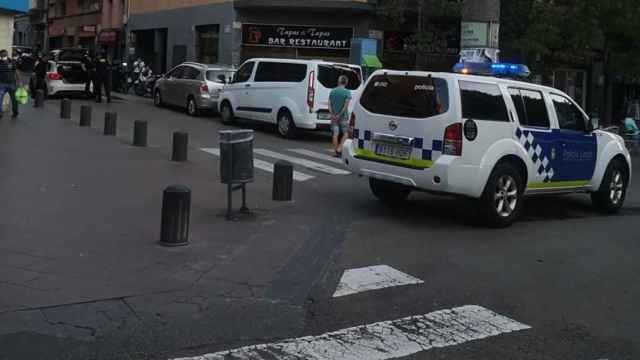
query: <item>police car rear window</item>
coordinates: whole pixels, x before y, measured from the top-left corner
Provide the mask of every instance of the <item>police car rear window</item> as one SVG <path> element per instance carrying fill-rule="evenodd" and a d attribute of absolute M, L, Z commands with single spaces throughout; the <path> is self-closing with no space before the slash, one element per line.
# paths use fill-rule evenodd
<path fill-rule="evenodd" d="M 373 113 L 393 116 L 424 119 L 447 112 L 449 108 L 448 86 L 446 80 L 434 77 L 393 75 L 377 75 L 372 78 L 361 96 L 360 103 L 365 109 Z"/>

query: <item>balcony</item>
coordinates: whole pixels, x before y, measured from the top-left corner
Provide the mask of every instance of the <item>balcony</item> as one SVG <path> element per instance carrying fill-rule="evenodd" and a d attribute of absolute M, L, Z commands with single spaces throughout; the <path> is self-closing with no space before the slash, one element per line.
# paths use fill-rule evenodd
<path fill-rule="evenodd" d="M 374 11 L 377 0 L 307 0 L 303 1 L 299 0 L 234 0 L 234 7 L 241 9 L 253 9 L 290 10 L 325 11 L 332 11 L 339 10 L 351 12 L 370 12 Z"/>

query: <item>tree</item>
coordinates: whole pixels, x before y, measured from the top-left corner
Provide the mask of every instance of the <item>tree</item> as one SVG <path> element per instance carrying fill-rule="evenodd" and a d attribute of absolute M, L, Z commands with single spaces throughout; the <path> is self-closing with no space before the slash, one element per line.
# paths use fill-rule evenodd
<path fill-rule="evenodd" d="M 442 48 L 441 44 L 446 43 L 448 34 L 452 29 L 452 24 L 456 24 L 454 31 L 458 31 L 458 29 L 462 8 L 463 0 L 380 0 L 378 4 L 378 16 L 394 28 L 411 28 L 415 34 L 410 37 L 407 50 L 417 53 L 437 52 L 433 50 Z"/>

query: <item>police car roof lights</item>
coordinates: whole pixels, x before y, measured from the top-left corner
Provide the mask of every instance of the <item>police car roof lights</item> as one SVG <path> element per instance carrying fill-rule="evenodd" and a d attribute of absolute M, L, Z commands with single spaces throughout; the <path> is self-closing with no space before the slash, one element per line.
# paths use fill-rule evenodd
<path fill-rule="evenodd" d="M 480 75 L 512 78 L 527 78 L 530 74 L 529 68 L 525 65 L 521 64 L 499 63 L 478 63 L 467 62 L 463 63 L 457 63 L 452 70 L 456 73 L 475 75 Z"/>

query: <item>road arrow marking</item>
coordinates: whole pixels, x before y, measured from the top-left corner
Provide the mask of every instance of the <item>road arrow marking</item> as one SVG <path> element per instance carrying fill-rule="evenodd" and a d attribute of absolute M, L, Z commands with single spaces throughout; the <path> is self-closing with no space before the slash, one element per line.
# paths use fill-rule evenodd
<path fill-rule="evenodd" d="M 345 270 L 333 296 L 334 297 L 340 297 L 368 291 L 381 289 L 391 287 L 425 283 L 423 281 L 386 265 L 379 265 L 361 268 Z"/>
<path fill-rule="evenodd" d="M 407 356 L 431 349 L 458 345 L 470 341 L 483 339 L 501 334 L 530 329 L 527 325 L 523 324 L 479 306 L 469 305 L 451 309 L 437 311 L 422 315 L 349 328 L 317 336 L 310 336 L 273 343 L 251 346 L 195 357 L 175 360 L 223 360 L 227 359 L 242 360 L 292 359 L 357 360 L 384 360 Z"/>

